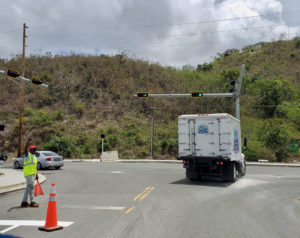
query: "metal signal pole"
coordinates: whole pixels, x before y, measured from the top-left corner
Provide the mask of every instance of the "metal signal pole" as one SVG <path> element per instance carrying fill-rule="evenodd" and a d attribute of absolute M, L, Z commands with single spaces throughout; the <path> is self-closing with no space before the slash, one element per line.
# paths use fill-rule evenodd
<path fill-rule="evenodd" d="M 153 156 L 154 152 L 153 154 L 154 136 L 154 111 L 155 107 L 150 107 L 151 110 L 152 108 L 151 121 L 151 143 L 150 158 L 148 159 L 153 159 Z"/>
<path fill-rule="evenodd" d="M 20 157 L 22 152 L 22 138 L 23 122 L 24 104 L 24 88 L 25 86 L 23 81 L 22 84 L 20 95 L 20 106 L 19 125 L 19 136 L 18 153 L 18 157 Z M 23 41 L 22 60 L 22 67 L 21 76 L 24 77 L 25 75 L 25 57 L 26 39 L 26 28 L 28 28 L 24 22 L 23 27 Z"/>

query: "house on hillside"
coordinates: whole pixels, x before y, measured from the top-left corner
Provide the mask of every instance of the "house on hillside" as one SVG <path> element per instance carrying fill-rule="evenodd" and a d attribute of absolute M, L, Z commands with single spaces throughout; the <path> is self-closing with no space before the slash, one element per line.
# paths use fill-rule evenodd
<path fill-rule="evenodd" d="M 235 52 L 239 52 L 239 50 L 237 49 L 227 49 L 223 54 L 224 57 L 229 56 L 235 53 Z"/>

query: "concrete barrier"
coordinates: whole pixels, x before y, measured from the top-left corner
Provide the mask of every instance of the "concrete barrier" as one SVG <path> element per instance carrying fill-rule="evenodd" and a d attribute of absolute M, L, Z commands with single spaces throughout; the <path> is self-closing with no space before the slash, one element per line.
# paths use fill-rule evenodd
<path fill-rule="evenodd" d="M 118 151 L 106 151 L 108 152 L 103 152 L 101 156 L 100 157 L 101 162 L 109 162 L 118 160 Z"/>

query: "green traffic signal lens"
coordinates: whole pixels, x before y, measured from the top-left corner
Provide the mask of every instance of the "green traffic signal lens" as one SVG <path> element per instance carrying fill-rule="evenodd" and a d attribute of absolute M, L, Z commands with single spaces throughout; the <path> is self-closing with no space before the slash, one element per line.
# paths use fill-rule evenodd
<path fill-rule="evenodd" d="M 147 93 L 137 93 L 137 97 L 140 98 L 148 97 L 150 95 Z"/>
<path fill-rule="evenodd" d="M 191 92 L 191 97 L 198 98 L 199 97 L 203 97 L 204 95 L 204 93 L 202 92 L 193 92 L 192 94 Z"/>

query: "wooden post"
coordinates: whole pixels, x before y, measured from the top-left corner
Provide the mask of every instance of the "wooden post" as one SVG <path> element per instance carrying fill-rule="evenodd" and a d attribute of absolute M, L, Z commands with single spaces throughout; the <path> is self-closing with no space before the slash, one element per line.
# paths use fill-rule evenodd
<path fill-rule="evenodd" d="M 22 84 L 20 95 L 20 106 L 19 125 L 19 136 L 18 153 L 18 157 L 21 157 L 22 153 L 22 138 L 23 122 L 24 104 L 24 88 L 25 86 L 23 81 Z M 25 57 L 26 39 L 26 28 L 28 28 L 24 22 L 23 27 L 23 42 L 22 61 L 22 69 L 21 76 L 24 77 L 25 77 Z"/>

